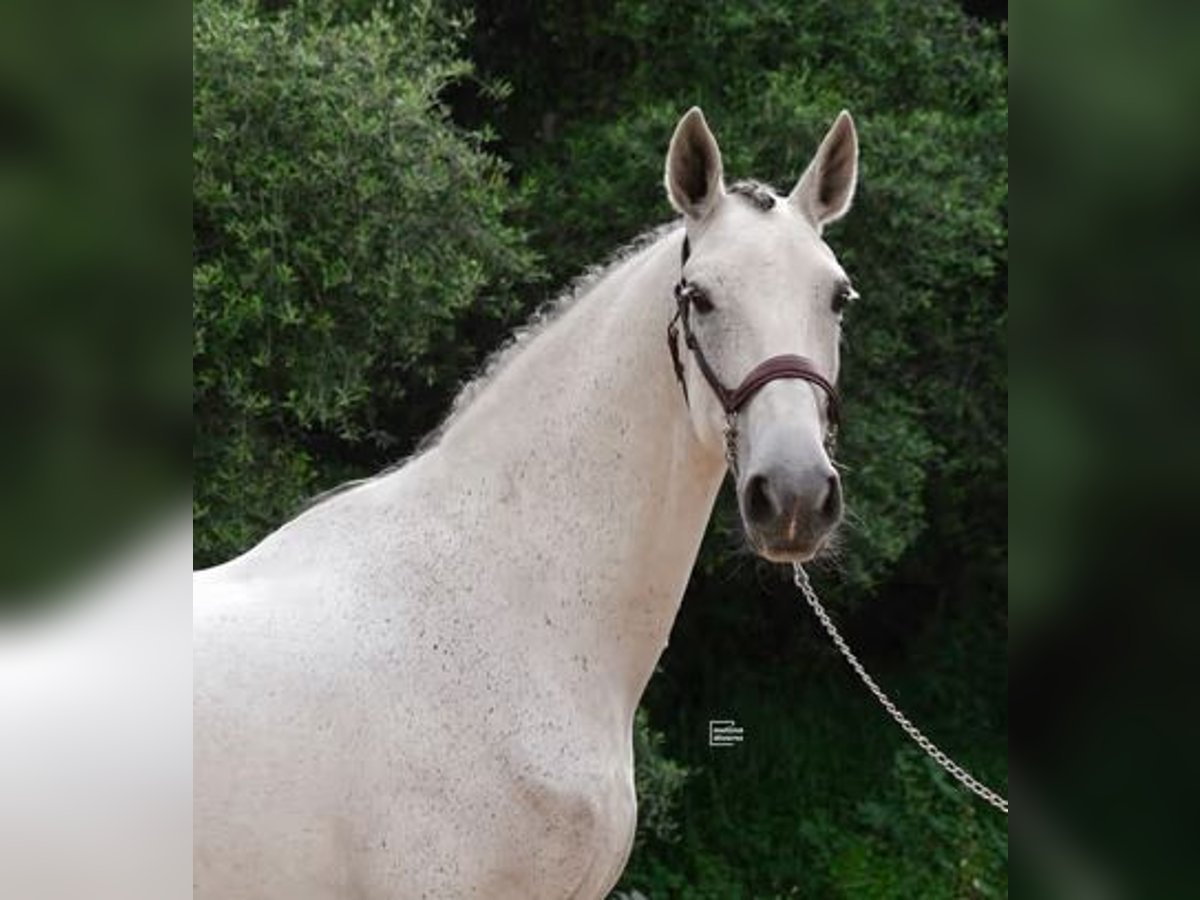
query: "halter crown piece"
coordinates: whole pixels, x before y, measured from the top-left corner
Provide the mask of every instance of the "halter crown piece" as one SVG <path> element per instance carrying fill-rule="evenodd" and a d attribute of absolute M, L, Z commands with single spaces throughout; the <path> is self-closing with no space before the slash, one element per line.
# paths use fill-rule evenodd
<path fill-rule="evenodd" d="M 690 326 L 692 296 L 687 280 L 682 276 L 674 287 L 677 309 L 667 328 L 667 341 L 676 377 L 683 391 L 685 402 L 689 401 L 678 340 L 681 329 L 685 345 L 695 358 L 698 367 L 726 413 L 725 452 L 731 471 L 737 472 L 736 442 L 737 436 L 736 418 L 739 412 L 766 384 L 779 379 L 800 379 L 815 385 L 825 393 L 827 426 L 825 437 L 826 450 L 832 454 L 840 421 L 840 401 L 836 388 L 807 358 L 792 354 L 784 354 L 771 357 L 755 366 L 735 389 L 729 389 L 723 384 L 707 359 Z M 691 254 L 689 241 L 685 234 L 682 246 L 681 270 Z"/>

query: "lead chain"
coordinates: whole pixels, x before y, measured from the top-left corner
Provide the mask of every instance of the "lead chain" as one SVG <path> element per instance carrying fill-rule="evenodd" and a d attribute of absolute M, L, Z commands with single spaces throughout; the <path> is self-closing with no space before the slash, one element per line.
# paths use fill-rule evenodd
<path fill-rule="evenodd" d="M 794 563 L 794 580 L 835 645 L 863 682 L 893 719 L 916 744 L 945 771 L 976 795 L 1007 815 L 1009 806 L 1006 799 L 979 781 L 955 762 L 919 730 L 896 706 L 888 696 L 875 682 L 859 661 L 839 632 L 824 608 L 811 585 L 807 574 L 800 563 Z"/>
<path fill-rule="evenodd" d="M 725 455 L 729 469 L 735 480 L 738 474 L 737 459 L 737 441 L 738 437 L 737 416 L 736 411 L 727 414 L 724 432 Z"/>

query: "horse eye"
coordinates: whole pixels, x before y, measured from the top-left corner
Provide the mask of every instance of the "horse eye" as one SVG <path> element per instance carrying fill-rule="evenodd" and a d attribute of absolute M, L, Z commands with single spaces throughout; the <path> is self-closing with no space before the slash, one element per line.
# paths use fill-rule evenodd
<path fill-rule="evenodd" d="M 689 290 L 689 300 L 698 314 L 705 314 L 710 312 L 715 308 L 711 299 L 704 290 L 692 284 Z"/>
<path fill-rule="evenodd" d="M 832 309 L 835 314 L 841 314 L 847 305 L 859 296 L 857 292 L 850 285 L 843 285 L 837 289 L 832 301 Z"/>

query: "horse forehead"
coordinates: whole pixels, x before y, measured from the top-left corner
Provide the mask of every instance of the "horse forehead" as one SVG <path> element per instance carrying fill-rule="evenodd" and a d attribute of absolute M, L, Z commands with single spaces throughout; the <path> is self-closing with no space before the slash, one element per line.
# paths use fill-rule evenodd
<path fill-rule="evenodd" d="M 711 232 L 713 251 L 710 258 L 715 268 L 720 269 L 721 280 L 756 281 L 782 279 L 791 282 L 801 279 L 808 281 L 839 277 L 840 267 L 832 251 L 799 214 L 788 209 L 782 200 L 771 210 L 761 211 L 731 197 L 730 209 L 714 223 Z"/>

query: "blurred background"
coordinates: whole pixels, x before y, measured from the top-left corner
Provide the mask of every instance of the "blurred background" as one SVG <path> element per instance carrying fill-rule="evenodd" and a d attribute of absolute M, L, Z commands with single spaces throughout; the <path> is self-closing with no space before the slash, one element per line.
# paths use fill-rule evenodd
<path fill-rule="evenodd" d="M 1188 896 L 1191 877 L 1197 565 L 1192 547 L 1198 496 L 1196 232 L 1200 10 L 1179 3 L 1051 2 L 1023 5 L 1013 87 L 1023 113 L 1012 137 L 1021 205 L 1016 322 L 1008 352 L 1008 7 L 979 2 L 512 3 L 196 3 L 192 6 L 191 232 L 187 228 L 183 15 L 154 6 L 6 4 L 0 12 L 0 607 L 0 662 L 73 660 L 81 684 L 93 675 L 79 655 L 42 653 L 23 629 L 59 609 L 107 603 L 98 572 L 155 549 L 188 486 L 187 439 L 193 447 L 193 563 L 207 566 L 239 552 L 287 518 L 313 492 L 402 458 L 511 327 L 626 240 L 670 216 L 659 186 L 669 128 L 687 105 L 702 104 L 724 148 L 729 174 L 790 186 L 838 108 L 854 111 L 864 147 L 857 209 L 828 235 L 864 295 L 848 317 L 845 364 L 848 525 L 842 550 L 814 578 L 866 663 L 934 739 L 996 788 L 1008 788 L 1008 707 L 1021 712 L 1011 753 L 1018 786 L 1013 833 L 1020 896 Z M 637 734 L 642 821 L 623 888 L 655 897 L 969 897 L 1008 894 L 1007 822 L 963 795 L 911 751 L 823 640 L 781 574 L 746 555 L 723 497 L 666 656 L 646 698 Z M 737 748 L 709 750 L 705 726 L 711 718 L 736 718 L 747 736 Z M 0 701 L 0 749 L 41 746 Z M 185 260 L 191 247 L 193 379 L 183 368 Z M 28 670 L 2 669 L 0 699 L 30 698 Z M 188 652 L 148 625 L 123 627 L 169 656 Z M 158 719 L 129 717 L 125 736 L 139 747 Z M 147 592 L 175 603 L 176 585 Z M 57 841 L 58 869 L 74 857 Z"/>

